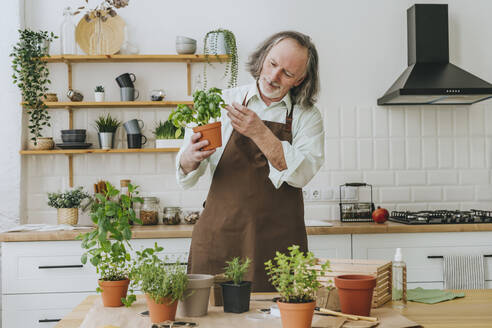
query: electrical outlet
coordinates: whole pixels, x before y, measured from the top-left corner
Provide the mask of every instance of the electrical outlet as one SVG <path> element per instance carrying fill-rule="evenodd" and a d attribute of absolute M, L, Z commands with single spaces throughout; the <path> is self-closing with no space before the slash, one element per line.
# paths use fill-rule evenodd
<path fill-rule="evenodd" d="M 311 199 L 317 201 L 321 200 L 322 194 L 321 189 L 317 188 L 312 188 L 310 194 Z"/>

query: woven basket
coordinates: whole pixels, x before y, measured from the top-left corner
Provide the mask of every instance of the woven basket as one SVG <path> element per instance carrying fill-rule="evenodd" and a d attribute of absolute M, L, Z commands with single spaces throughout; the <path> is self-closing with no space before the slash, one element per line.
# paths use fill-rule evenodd
<path fill-rule="evenodd" d="M 40 137 L 36 139 L 37 143 L 35 146 L 33 140 L 29 140 L 28 145 L 28 149 L 31 150 L 50 150 L 54 148 L 54 142 L 52 138 L 50 137 Z"/>
<path fill-rule="evenodd" d="M 57 214 L 57 218 L 58 224 L 62 224 L 75 225 L 78 223 L 78 208 L 58 208 Z"/>

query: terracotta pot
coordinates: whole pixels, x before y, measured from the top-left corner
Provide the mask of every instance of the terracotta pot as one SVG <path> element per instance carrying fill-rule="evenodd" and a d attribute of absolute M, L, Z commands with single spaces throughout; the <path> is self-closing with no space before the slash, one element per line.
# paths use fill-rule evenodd
<path fill-rule="evenodd" d="M 311 326 L 313 316 L 316 302 L 302 303 L 285 303 L 277 300 L 277 304 L 280 310 L 282 325 L 283 328 L 310 328 Z"/>
<path fill-rule="evenodd" d="M 120 299 L 126 297 L 129 283 L 128 279 L 123 280 L 115 281 L 110 281 L 98 280 L 99 285 L 102 290 L 102 299 L 104 307 L 118 307 L 123 305 Z"/>
<path fill-rule="evenodd" d="M 148 294 L 145 294 L 147 300 L 147 304 L 152 324 L 153 323 L 158 323 L 163 322 L 167 320 L 174 321 L 176 316 L 176 313 L 178 302 L 177 300 L 171 303 L 172 298 L 161 298 L 160 303 L 156 303 Z"/>
<path fill-rule="evenodd" d="M 341 309 L 342 313 L 365 316 L 369 316 L 370 314 L 372 300 L 373 290 L 376 285 L 376 277 L 365 275 L 341 275 L 336 277 L 335 278 L 335 286 L 337 287 L 340 301 Z"/>
<path fill-rule="evenodd" d="M 202 135 L 199 141 L 205 140 L 209 140 L 209 145 L 203 148 L 203 150 L 211 150 L 222 146 L 221 126 L 221 122 L 216 122 L 214 123 L 210 123 L 206 125 L 200 126 L 193 128 L 194 133 L 201 132 Z"/>

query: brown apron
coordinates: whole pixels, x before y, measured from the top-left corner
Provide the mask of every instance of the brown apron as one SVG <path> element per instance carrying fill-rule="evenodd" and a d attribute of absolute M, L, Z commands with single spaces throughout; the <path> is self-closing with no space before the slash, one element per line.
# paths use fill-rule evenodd
<path fill-rule="evenodd" d="M 188 273 L 198 273 L 215 274 L 224 272 L 225 263 L 234 257 L 251 258 L 252 264 L 244 279 L 252 282 L 252 291 L 275 291 L 266 274 L 264 263 L 275 256 L 275 251 L 286 252 L 288 247 L 294 244 L 299 245 L 302 251 L 307 252 L 307 238 L 304 220 L 304 211 L 302 190 L 284 183 L 277 190 L 269 178 L 269 167 L 267 159 L 251 139 L 233 130 L 214 174 L 203 212 L 194 228 L 188 262 Z M 291 130 L 293 107 L 286 117 L 286 124 L 275 122 L 263 121 L 276 137 L 283 141 L 293 142 Z M 244 107 L 246 96 L 243 102 Z"/>

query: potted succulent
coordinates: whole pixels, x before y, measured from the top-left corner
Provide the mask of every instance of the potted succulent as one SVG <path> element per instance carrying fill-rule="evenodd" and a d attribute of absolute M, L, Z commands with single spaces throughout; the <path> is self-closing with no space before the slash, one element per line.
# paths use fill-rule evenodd
<path fill-rule="evenodd" d="M 99 143 L 101 149 L 112 149 L 114 146 L 114 137 L 116 132 L 118 128 L 122 123 L 109 115 L 111 114 L 107 114 L 107 116 L 100 116 L 95 122 L 98 133 Z"/>
<path fill-rule="evenodd" d="M 96 85 L 94 92 L 95 102 L 104 102 L 105 98 L 105 91 L 103 86 L 102 85 L 98 85 L 97 87 Z"/>
<path fill-rule="evenodd" d="M 204 66 L 204 88 L 207 88 L 207 77 L 206 72 L 207 64 L 211 64 L 208 60 L 209 55 L 214 55 L 227 54 L 230 58 L 226 63 L 224 77 L 225 79 L 229 74 L 228 89 L 237 86 L 238 64 L 238 58 L 236 40 L 235 35 L 228 29 L 218 29 L 207 32 L 204 38 L 204 52 L 207 62 Z"/>
<path fill-rule="evenodd" d="M 89 194 L 83 191 L 83 187 L 79 187 L 65 192 L 57 193 L 48 193 L 48 204 L 49 206 L 57 209 L 57 220 L 58 224 L 63 224 L 76 225 L 78 221 L 78 209 L 83 199 L 88 198 Z"/>
<path fill-rule="evenodd" d="M 137 288 L 145 294 L 152 324 L 169 320 L 174 321 L 179 300 L 183 300 L 188 282 L 188 277 L 186 273 L 186 267 L 182 265 L 178 261 L 174 263 L 167 263 L 167 258 L 161 259 L 156 255 L 164 249 L 155 243 L 154 248 L 147 248 L 142 251 L 136 251 L 137 259 L 133 261 L 130 276 L 132 280 L 132 291 Z M 136 298 L 133 294 L 128 296 L 129 306 Z"/>
<path fill-rule="evenodd" d="M 156 125 L 153 132 L 156 138 L 155 148 L 177 148 L 181 147 L 183 141 L 184 135 L 184 128 L 182 127 L 177 128 L 170 120 L 166 120 L 165 122 L 159 121 Z"/>
<path fill-rule="evenodd" d="M 221 117 L 221 109 L 225 107 L 225 103 L 222 97 L 222 91 L 217 88 L 212 88 L 206 91 L 202 90 L 196 90 L 193 94 L 194 105 L 191 109 L 188 105 L 179 104 L 175 110 L 170 114 L 169 119 L 177 128 L 184 127 L 190 128 L 194 125 L 193 132 L 201 132 L 201 140 L 205 139 L 209 141 L 209 145 L 203 148 L 209 150 L 222 146 L 221 122 L 217 120 Z M 176 137 L 179 137 L 182 132 L 179 128 L 176 132 Z"/>
<path fill-rule="evenodd" d="M 249 311 L 251 288 L 251 281 L 243 281 L 243 276 L 247 271 L 251 262 L 249 258 L 242 260 L 237 256 L 230 261 L 226 261 L 227 266 L 225 268 L 225 277 L 231 281 L 221 283 L 223 295 L 224 312 L 241 313 Z"/>
<path fill-rule="evenodd" d="M 270 281 L 280 294 L 280 300 L 276 302 L 280 310 L 282 323 L 282 328 L 310 328 L 314 312 L 316 292 L 322 287 L 321 283 L 317 280 L 318 274 L 323 277 L 330 266 L 328 261 L 320 265 L 319 272 L 312 267 L 317 264 L 317 260 L 311 252 L 304 253 L 300 250 L 298 245 L 293 245 L 288 248 L 289 254 L 284 254 L 277 251 L 273 263 L 271 259 L 265 263 L 265 268 Z"/>
<path fill-rule="evenodd" d="M 95 266 L 99 276 L 97 292 L 102 292 L 103 303 L 105 307 L 115 307 L 122 306 L 128 291 L 131 255 L 129 251 L 131 247 L 129 242 L 132 235 L 130 222 L 142 223 L 136 216 L 131 203 L 142 202 L 142 198 L 135 196 L 138 194 L 136 185 L 128 184 L 129 195 L 121 193 L 107 181 L 104 193 L 96 193 L 90 211 L 91 219 L 95 225 L 95 230 L 80 235 L 76 238 L 82 241 L 81 247 L 86 250 L 81 257 L 81 263 L 86 264 L 88 260 Z"/>
<path fill-rule="evenodd" d="M 23 105 L 26 109 L 29 116 L 29 121 L 30 139 L 28 145 L 30 149 L 43 150 L 54 148 L 54 143 L 52 138 L 42 137 L 42 131 L 45 126 L 50 126 L 50 116 L 43 101 L 45 95 L 48 90 L 48 86 L 51 82 L 49 79 L 49 70 L 46 61 L 41 57 L 49 57 L 49 44 L 58 37 L 51 32 L 43 31 L 36 32 L 27 28 L 19 31 L 21 37 L 14 47 L 10 57 L 12 57 L 13 81 L 21 91 L 23 101 Z"/>

